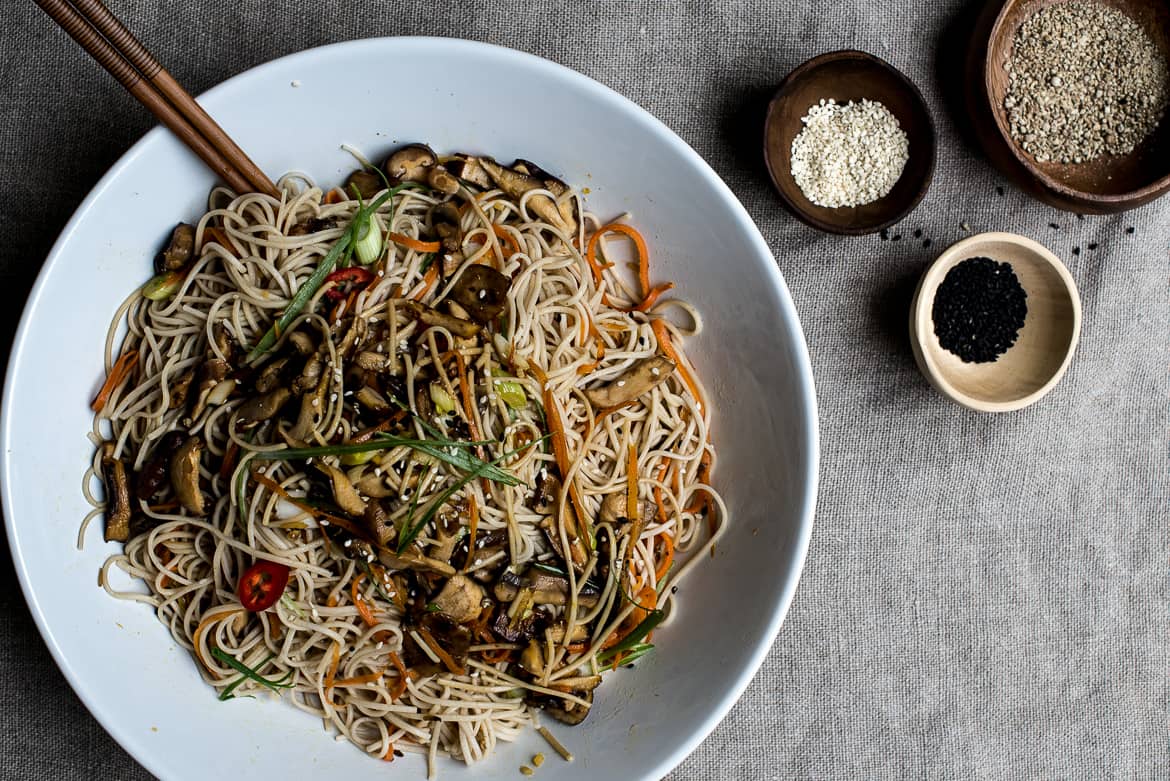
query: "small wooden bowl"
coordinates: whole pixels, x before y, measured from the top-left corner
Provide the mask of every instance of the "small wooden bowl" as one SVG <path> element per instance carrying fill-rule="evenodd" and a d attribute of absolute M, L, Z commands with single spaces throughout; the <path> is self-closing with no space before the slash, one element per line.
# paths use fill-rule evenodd
<path fill-rule="evenodd" d="M 925 101 L 916 86 L 896 68 L 877 57 L 861 51 L 846 50 L 822 54 L 797 67 L 782 82 L 768 108 L 764 132 L 764 155 L 771 178 L 784 204 L 801 221 L 815 228 L 835 234 L 860 235 L 876 232 L 900 221 L 916 207 L 929 188 L 935 167 L 936 145 L 934 125 Z M 791 171 L 791 151 L 793 140 L 803 127 L 802 118 L 823 99 L 833 99 L 842 104 L 867 99 L 881 102 L 894 114 L 909 140 L 909 159 L 900 178 L 890 193 L 877 201 L 856 207 L 829 208 L 816 205 L 809 201 L 794 180 Z"/>
<path fill-rule="evenodd" d="M 1170 116 L 1164 118 L 1155 131 L 1129 155 L 1120 156 L 1107 155 L 1081 164 L 1039 163 L 1013 140 L 1004 101 L 1008 87 L 1008 75 L 1004 65 L 1009 61 L 1016 33 L 1021 25 L 1037 11 L 1062 0 L 990 0 L 976 25 L 968 60 L 969 102 L 974 126 L 990 159 L 1002 172 L 1035 197 L 1064 210 L 1085 213 L 1114 213 L 1129 210 L 1150 202 L 1170 191 Z M 1151 37 L 1163 53 L 1170 59 L 1170 0 L 1102 0 L 1133 18 Z"/>
<path fill-rule="evenodd" d="M 1015 234 L 998 232 L 975 235 L 948 247 L 925 272 L 916 292 L 910 315 L 911 342 L 919 368 L 935 388 L 956 403 L 977 411 L 1000 412 L 1021 409 L 1039 400 L 1057 384 L 1068 368 L 1080 336 L 1081 306 L 1075 282 L 1062 262 L 1049 250 L 1033 240 Z M 997 261 L 1010 263 L 1027 295 L 1027 314 L 1017 342 L 994 362 L 967 363 L 941 346 L 935 333 L 932 314 L 936 291 L 950 269 L 965 259 L 985 256 Z"/>

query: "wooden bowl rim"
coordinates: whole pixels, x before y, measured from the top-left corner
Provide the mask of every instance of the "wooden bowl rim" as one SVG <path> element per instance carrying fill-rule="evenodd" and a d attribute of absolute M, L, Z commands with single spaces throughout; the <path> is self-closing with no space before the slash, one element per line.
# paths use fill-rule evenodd
<path fill-rule="evenodd" d="M 839 235 L 856 236 L 869 235 L 890 227 L 901 221 L 918 206 L 931 186 L 936 166 L 937 136 L 933 117 L 919 88 L 899 69 L 876 55 L 857 49 L 843 49 L 823 53 L 806 60 L 788 73 L 780 83 L 768 104 L 764 128 L 764 152 L 766 167 L 775 190 L 789 210 L 803 223 L 824 232 Z M 809 213 L 787 196 L 781 186 L 769 143 L 770 130 L 784 91 L 788 86 L 817 68 L 831 62 L 854 60 L 877 68 L 893 75 L 910 94 L 920 107 L 927 120 L 925 128 L 929 140 L 927 163 L 924 181 L 914 196 L 890 218 L 880 223 L 855 227 L 836 225 Z"/>
<path fill-rule="evenodd" d="M 1154 181 L 1138 189 L 1120 193 L 1100 193 L 1072 188 L 1048 174 L 1033 163 L 1016 142 L 1005 123 L 1003 114 L 995 104 L 992 92 L 993 51 L 996 44 L 1004 34 L 1004 28 L 1009 10 L 1030 0 L 1005 0 L 990 30 L 985 51 L 983 75 L 985 92 L 995 126 L 1014 157 L 1023 165 L 1026 170 L 1044 186 L 1063 196 L 1080 200 L 1088 204 L 1103 204 L 1110 205 L 1123 204 L 1148 198 L 1156 198 L 1170 191 L 1170 171 Z M 1170 120 L 1170 109 L 1162 120 Z"/>
<path fill-rule="evenodd" d="M 1024 408 L 1038 401 L 1050 392 L 1065 375 L 1079 343 L 1082 320 L 1082 309 L 1079 293 L 1074 279 L 1065 264 L 1049 249 L 1033 239 L 1009 232 L 984 232 L 961 240 L 944 249 L 925 270 L 917 286 L 910 312 L 910 336 L 915 359 L 921 371 L 935 389 L 954 402 L 973 410 L 983 412 L 1007 412 Z M 958 390 L 941 370 L 925 348 L 923 326 L 929 327 L 934 294 L 941 282 L 941 268 L 959 255 L 968 253 L 989 242 L 1006 242 L 1020 246 L 1045 262 L 1055 270 L 1070 301 L 1073 313 L 1072 331 L 1067 350 L 1059 366 L 1042 386 L 1029 394 L 1012 400 L 998 402 L 975 398 Z"/>

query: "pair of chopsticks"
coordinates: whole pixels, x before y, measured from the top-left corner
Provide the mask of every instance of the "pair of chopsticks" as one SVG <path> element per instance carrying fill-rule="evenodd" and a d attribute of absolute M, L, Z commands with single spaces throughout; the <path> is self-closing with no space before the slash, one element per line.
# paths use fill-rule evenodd
<path fill-rule="evenodd" d="M 99 0 L 34 0 L 42 9 L 233 189 L 238 193 L 257 192 L 279 198 L 279 192 L 273 183 L 222 129 L 174 79 L 158 61 Z"/>

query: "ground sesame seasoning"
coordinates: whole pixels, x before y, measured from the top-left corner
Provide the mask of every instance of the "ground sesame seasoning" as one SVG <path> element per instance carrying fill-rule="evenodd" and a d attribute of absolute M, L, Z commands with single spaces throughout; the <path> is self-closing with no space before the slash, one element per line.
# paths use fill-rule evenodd
<path fill-rule="evenodd" d="M 520 773 L 526 776 L 530 776 L 534 775 L 534 770 L 526 765 L 520 766 Z"/>
<path fill-rule="evenodd" d="M 532 765 L 539 768 L 544 762 L 545 758 L 544 753 L 536 753 L 532 758 Z"/>

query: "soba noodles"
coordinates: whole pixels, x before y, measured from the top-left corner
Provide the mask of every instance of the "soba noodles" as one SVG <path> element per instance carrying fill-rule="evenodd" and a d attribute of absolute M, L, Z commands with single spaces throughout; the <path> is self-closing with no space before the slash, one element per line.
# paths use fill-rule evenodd
<path fill-rule="evenodd" d="M 402 751 L 419 751 L 474 763 L 533 723 L 538 710 L 572 725 L 586 717 L 602 674 L 649 652 L 651 632 L 669 615 L 677 584 L 724 528 L 725 506 L 709 482 L 714 453 L 704 392 L 681 347 L 689 332 L 664 317 L 671 309 L 698 329 L 702 320 L 690 305 L 650 285 L 648 251 L 639 233 L 622 220 L 604 224 L 586 211 L 578 194 L 530 162 L 503 167 L 488 158 L 442 156 L 418 144 L 392 153 L 381 170 L 368 167 L 328 194 L 300 174 L 280 180 L 281 199 L 216 188 L 196 225 L 177 228 L 152 280 L 119 307 L 106 342 L 107 382 L 94 405 L 95 458 L 85 482 L 95 517 L 105 513 L 106 537 L 126 544 L 103 565 L 101 583 L 115 597 L 150 604 L 222 698 L 276 692 L 372 756 L 391 760 Z M 116 567 L 146 586 L 119 588 L 109 577 Z M 105 483 L 105 500 L 89 488 L 99 476 Z"/>

